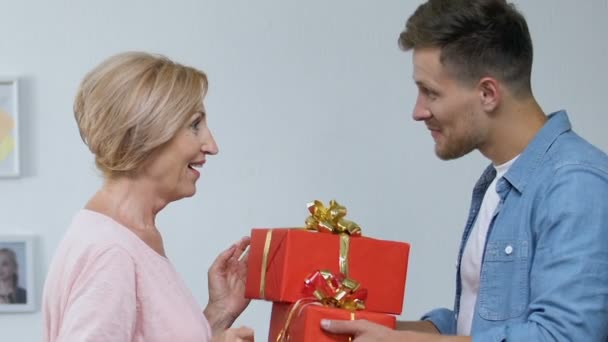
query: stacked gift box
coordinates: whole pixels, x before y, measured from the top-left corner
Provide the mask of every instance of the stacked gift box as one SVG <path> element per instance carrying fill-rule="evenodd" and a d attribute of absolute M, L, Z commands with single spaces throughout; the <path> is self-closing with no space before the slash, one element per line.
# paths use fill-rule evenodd
<path fill-rule="evenodd" d="M 306 228 L 252 229 L 249 255 L 246 294 L 248 298 L 265 300 L 273 302 L 270 326 L 269 341 L 312 341 L 316 342 L 331 341 L 349 341 L 349 337 L 333 335 L 321 330 L 320 319 L 339 319 L 343 320 L 364 319 L 395 329 L 395 315 L 401 314 L 406 280 L 409 251 L 409 244 L 375 239 L 363 236 L 358 224 L 345 219 L 346 209 L 333 200 L 327 208 L 318 200 L 307 205 L 311 214 L 306 221 Z"/>

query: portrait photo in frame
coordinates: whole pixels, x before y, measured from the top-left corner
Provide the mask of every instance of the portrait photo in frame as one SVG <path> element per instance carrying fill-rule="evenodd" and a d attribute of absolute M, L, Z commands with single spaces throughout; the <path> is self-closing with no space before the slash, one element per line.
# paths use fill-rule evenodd
<path fill-rule="evenodd" d="M 19 109 L 18 80 L 3 78 L 0 75 L 0 178 L 14 177 L 18 177 L 20 174 L 19 137 Z"/>
<path fill-rule="evenodd" d="M 12 235 L 0 234 L 0 314 L 15 312 L 28 312 L 35 311 L 35 307 L 34 250 L 34 237 L 30 235 Z"/>

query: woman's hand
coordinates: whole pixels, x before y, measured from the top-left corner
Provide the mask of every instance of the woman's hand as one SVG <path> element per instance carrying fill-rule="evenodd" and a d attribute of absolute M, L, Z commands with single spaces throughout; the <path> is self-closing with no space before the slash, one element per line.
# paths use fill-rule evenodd
<path fill-rule="evenodd" d="M 248 305 L 250 300 L 244 297 L 247 268 L 247 255 L 240 260 L 238 259 L 250 243 L 250 237 L 245 237 L 223 252 L 218 256 L 208 271 L 208 279 L 209 301 L 204 313 L 210 324 L 214 333 L 229 328 L 236 319 L 245 309 Z"/>
<path fill-rule="evenodd" d="M 226 330 L 212 338 L 212 342 L 254 342 L 254 332 L 252 329 L 245 327 L 235 328 Z"/>

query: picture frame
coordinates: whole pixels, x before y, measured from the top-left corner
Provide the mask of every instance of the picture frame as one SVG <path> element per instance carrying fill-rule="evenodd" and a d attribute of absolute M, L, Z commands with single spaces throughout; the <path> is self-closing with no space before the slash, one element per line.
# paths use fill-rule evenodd
<path fill-rule="evenodd" d="M 0 77 L 0 178 L 18 177 L 20 173 L 19 134 L 19 83 L 17 78 L 12 79 Z"/>
<path fill-rule="evenodd" d="M 34 263 L 34 251 L 35 237 L 30 235 L 10 235 L 0 234 L 0 316 L 4 313 L 25 312 L 32 312 L 36 310 L 35 280 Z"/>

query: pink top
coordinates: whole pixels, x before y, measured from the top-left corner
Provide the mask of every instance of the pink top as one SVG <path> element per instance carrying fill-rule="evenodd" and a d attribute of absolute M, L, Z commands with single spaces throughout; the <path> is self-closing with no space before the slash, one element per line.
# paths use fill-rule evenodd
<path fill-rule="evenodd" d="M 128 229 L 106 216 L 89 210 L 81 210 L 74 218 L 70 227 L 58 248 L 45 283 L 43 303 L 44 342 L 65 341 L 87 342 L 92 341 L 143 341 L 198 342 L 211 340 L 211 329 L 197 302 L 168 259 L 158 254 Z"/>

